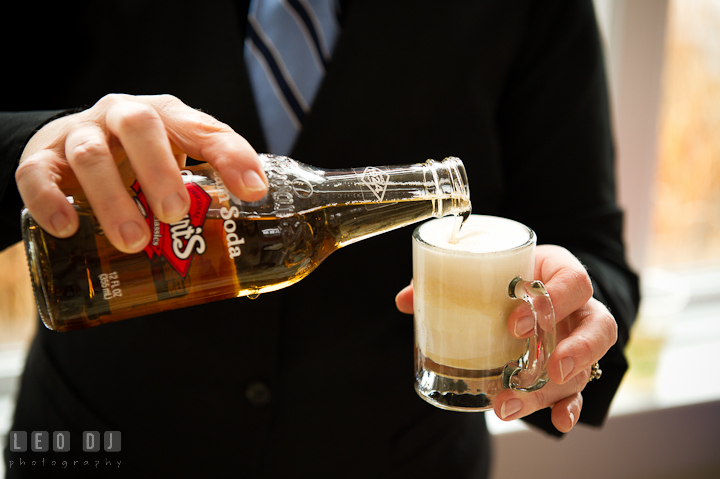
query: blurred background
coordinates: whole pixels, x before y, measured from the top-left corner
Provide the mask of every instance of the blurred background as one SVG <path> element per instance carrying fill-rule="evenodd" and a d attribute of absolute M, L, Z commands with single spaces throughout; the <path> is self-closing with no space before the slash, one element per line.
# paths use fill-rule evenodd
<path fill-rule="evenodd" d="M 600 431 L 579 426 L 561 440 L 546 437 L 518 422 L 504 423 L 489 413 L 485 415 L 495 439 L 493 479 L 517 478 L 531 464 L 534 478 L 718 479 L 720 473 L 720 381 L 716 380 L 720 351 L 720 0 L 594 0 L 603 37 L 611 91 L 618 169 L 619 199 L 626 212 L 626 238 L 630 263 L 641 273 L 642 303 L 627 351 L 630 367 L 612 407 L 609 419 Z"/>
<path fill-rule="evenodd" d="M 643 294 L 641 309 L 628 349 L 631 368 L 623 383 L 606 426 L 600 431 L 579 426 L 562 440 L 550 439 L 518 422 L 504 423 L 487 413 L 490 430 L 495 436 L 493 479 L 514 478 L 530 470 L 535 478 L 548 477 L 690 479 L 720 478 L 720 381 L 716 379 L 720 353 L 720 0 L 594 0 L 606 50 L 618 160 L 619 199 L 626 210 L 627 240 L 631 264 L 641 273 Z M 0 255 L 0 436 L 9 429 L 14 397 L 26 350 L 35 328 L 35 311 L 24 252 L 18 244 Z"/>

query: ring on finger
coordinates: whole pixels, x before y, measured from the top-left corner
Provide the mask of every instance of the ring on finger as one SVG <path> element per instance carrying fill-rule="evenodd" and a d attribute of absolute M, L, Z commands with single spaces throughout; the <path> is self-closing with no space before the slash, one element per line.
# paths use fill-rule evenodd
<path fill-rule="evenodd" d="M 590 377 L 589 375 L 588 383 L 594 380 L 597 380 L 601 378 L 602 374 L 602 370 L 600 369 L 599 362 L 595 362 L 591 367 Z"/>

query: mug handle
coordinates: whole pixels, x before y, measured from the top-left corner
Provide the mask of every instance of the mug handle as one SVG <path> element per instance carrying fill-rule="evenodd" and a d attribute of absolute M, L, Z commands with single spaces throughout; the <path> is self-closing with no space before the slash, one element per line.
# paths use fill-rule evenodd
<path fill-rule="evenodd" d="M 529 338 L 528 345 L 525 355 L 518 360 L 509 362 L 503 370 L 503 388 L 527 392 L 535 391 L 541 388 L 548 382 L 547 371 L 547 361 L 555 348 L 556 338 L 555 313 L 551 300 L 544 285 L 541 281 L 526 281 L 519 277 L 515 277 L 510 283 L 508 289 L 509 296 L 514 299 L 521 299 L 528 303 L 535 319 L 534 335 Z"/>

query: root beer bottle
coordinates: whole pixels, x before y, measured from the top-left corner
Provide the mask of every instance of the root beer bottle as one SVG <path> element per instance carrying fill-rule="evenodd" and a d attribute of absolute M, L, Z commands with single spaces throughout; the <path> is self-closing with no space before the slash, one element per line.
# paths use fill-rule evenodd
<path fill-rule="evenodd" d="M 119 320 L 239 296 L 254 296 L 289 286 L 308 275 L 333 251 L 356 241 L 432 217 L 466 213 L 470 210 L 469 190 L 463 163 L 456 158 L 410 165 L 339 170 L 319 169 L 282 156 L 260 155 L 269 181 L 269 193 L 259 202 L 242 202 L 224 186 L 218 173 L 207 164 L 187 168 L 181 172 L 191 198 L 191 210 L 182 220 L 172 224 L 161 223 L 153 214 L 137 181 L 128 189 L 150 227 L 152 238 L 144 250 L 135 254 L 121 253 L 108 242 L 88 204 L 77 198 L 67 197 L 80 216 L 79 231 L 72 237 L 60 240 L 41 229 L 25 209 L 22 214 L 23 236 L 31 273 L 32 283 L 41 318 L 49 329 L 64 331 L 85 328 Z"/>

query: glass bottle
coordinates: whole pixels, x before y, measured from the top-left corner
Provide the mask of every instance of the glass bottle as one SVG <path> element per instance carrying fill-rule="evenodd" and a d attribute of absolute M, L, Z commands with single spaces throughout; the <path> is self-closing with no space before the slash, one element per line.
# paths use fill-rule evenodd
<path fill-rule="evenodd" d="M 124 319 L 239 296 L 253 297 L 291 285 L 308 275 L 333 251 L 360 240 L 433 217 L 470 214 L 469 188 L 463 163 L 455 157 L 420 164 L 330 170 L 313 167 L 283 156 L 260 155 L 269 183 L 269 192 L 257 202 L 242 202 L 226 188 L 218 172 L 207 164 L 187 167 L 181 173 L 191 198 L 190 212 L 179 222 L 165 225 L 154 217 L 137 182 L 128 189 L 150 227 L 152 238 L 143 251 L 135 254 L 123 254 L 109 243 L 88 204 L 78 197 L 67 197 L 80 216 L 79 231 L 73 236 L 64 240 L 50 235 L 37 225 L 27 210 L 22 212 L 22 227 L 34 291 L 41 318 L 48 328 L 59 331 L 75 330 Z"/>

